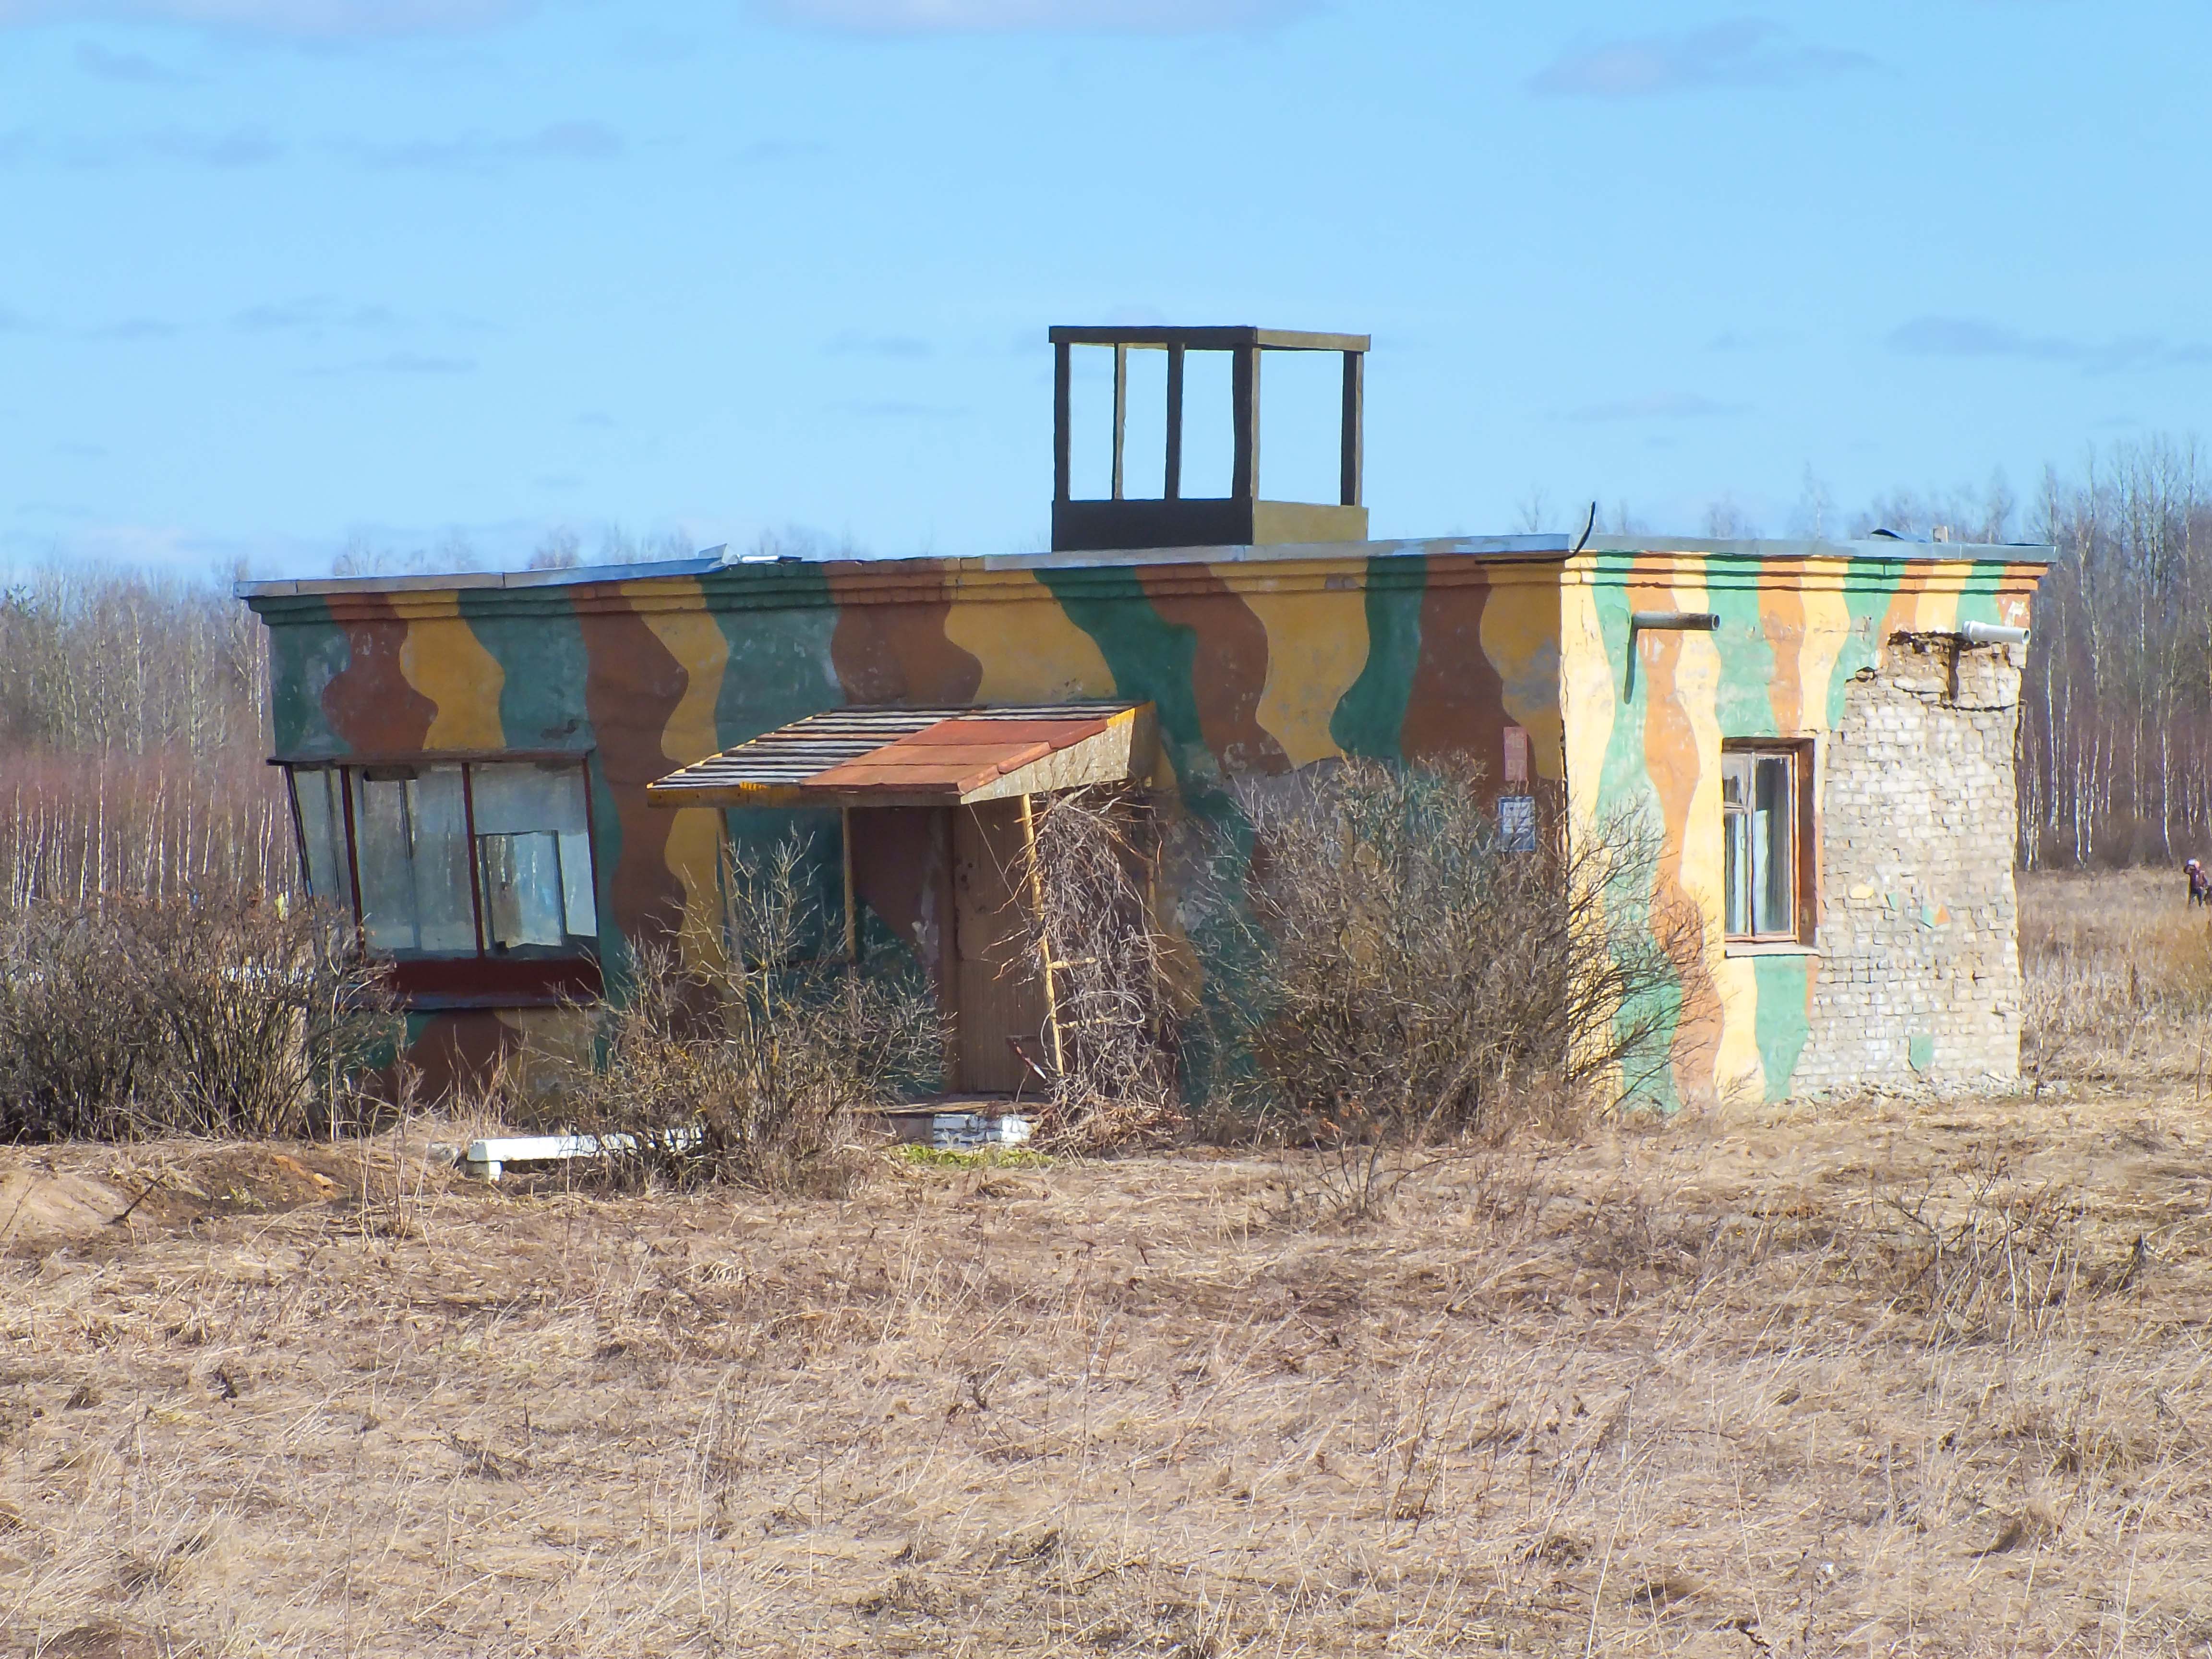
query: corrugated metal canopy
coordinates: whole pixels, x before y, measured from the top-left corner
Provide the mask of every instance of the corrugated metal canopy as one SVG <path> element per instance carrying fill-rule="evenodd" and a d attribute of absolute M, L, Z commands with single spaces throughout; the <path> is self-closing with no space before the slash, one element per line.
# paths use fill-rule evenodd
<path fill-rule="evenodd" d="M 1148 775 L 1155 732 L 1151 704 L 1075 702 L 992 708 L 849 708 L 809 716 L 680 769 L 648 787 L 647 799 L 659 806 L 738 806 L 959 805 Z"/>

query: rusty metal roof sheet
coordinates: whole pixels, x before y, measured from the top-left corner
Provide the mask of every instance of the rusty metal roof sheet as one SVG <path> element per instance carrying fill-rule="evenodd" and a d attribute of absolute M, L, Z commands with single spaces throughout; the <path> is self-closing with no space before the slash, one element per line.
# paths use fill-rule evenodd
<path fill-rule="evenodd" d="M 806 717 L 680 769 L 648 787 L 648 800 L 662 806 L 958 804 L 1045 789 L 1125 779 L 1150 770 L 1151 706 L 1121 702 L 1083 702 L 992 708 L 848 708 Z"/>

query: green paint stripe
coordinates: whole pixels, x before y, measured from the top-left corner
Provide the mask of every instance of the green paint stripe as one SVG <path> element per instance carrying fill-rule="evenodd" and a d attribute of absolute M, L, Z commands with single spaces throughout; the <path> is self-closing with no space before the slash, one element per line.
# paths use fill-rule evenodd
<path fill-rule="evenodd" d="M 1204 811 L 1204 798 L 1220 793 L 1219 769 L 1205 740 L 1194 684 L 1197 638 L 1194 628 L 1166 621 L 1145 592 L 1134 569 L 1088 570 L 1078 572 L 1042 571 L 1036 573 L 1073 623 L 1092 638 L 1114 677 L 1117 697 L 1155 704 L 1161 737 L 1182 789 L 1186 805 Z"/>
<path fill-rule="evenodd" d="M 1402 759 L 1402 730 L 1419 664 L 1421 611 L 1426 588 L 1427 561 L 1400 557 L 1368 559 L 1364 596 L 1369 651 L 1360 673 L 1340 700 L 1329 722 L 1331 739 L 1346 753 L 1381 759 Z"/>
<path fill-rule="evenodd" d="M 319 600 L 311 607 L 301 605 L 295 618 L 269 628 L 272 738 L 278 753 L 332 753 L 343 747 L 323 708 L 323 693 L 331 681 L 351 664 L 350 641 L 332 619 L 327 604 Z"/>

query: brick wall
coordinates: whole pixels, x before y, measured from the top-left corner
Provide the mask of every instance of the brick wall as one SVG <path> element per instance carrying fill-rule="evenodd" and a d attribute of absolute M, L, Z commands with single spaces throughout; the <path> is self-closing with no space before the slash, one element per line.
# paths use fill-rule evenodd
<path fill-rule="evenodd" d="M 1842 723 L 1821 748 L 1820 958 L 1812 991 L 1808 1041 L 1792 1083 L 1800 1094 L 1870 1084 L 1984 1086 L 2018 1076 L 2021 992 L 2016 930 L 2014 743 L 2021 680 L 2020 647 L 1964 647 L 1947 636 L 1898 636 L 1883 648 L 1878 665 L 1848 682 Z"/>

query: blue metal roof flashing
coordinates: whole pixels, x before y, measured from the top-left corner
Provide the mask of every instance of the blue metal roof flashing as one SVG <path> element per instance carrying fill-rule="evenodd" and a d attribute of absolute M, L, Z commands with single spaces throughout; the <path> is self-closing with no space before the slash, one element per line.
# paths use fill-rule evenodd
<path fill-rule="evenodd" d="M 1504 560 L 1559 558 L 1578 550 L 1613 554 L 1697 554 L 1747 560 L 1829 559 L 2031 563 L 2051 562 L 2056 550 L 2048 545 L 1922 542 L 1881 537 L 1854 540 L 1692 538 L 1617 535 L 1592 536 L 1578 548 L 1568 535 L 1527 535 L 1043 553 L 976 557 L 945 556 L 811 562 L 787 556 L 732 555 L 717 547 L 687 558 L 538 570 L 293 579 L 238 582 L 233 592 L 242 599 L 343 593 L 538 589 L 696 577 L 729 569 L 816 562 L 896 566 L 923 565 L 981 570 L 1071 569 L 1404 556 L 1472 556 Z"/>

